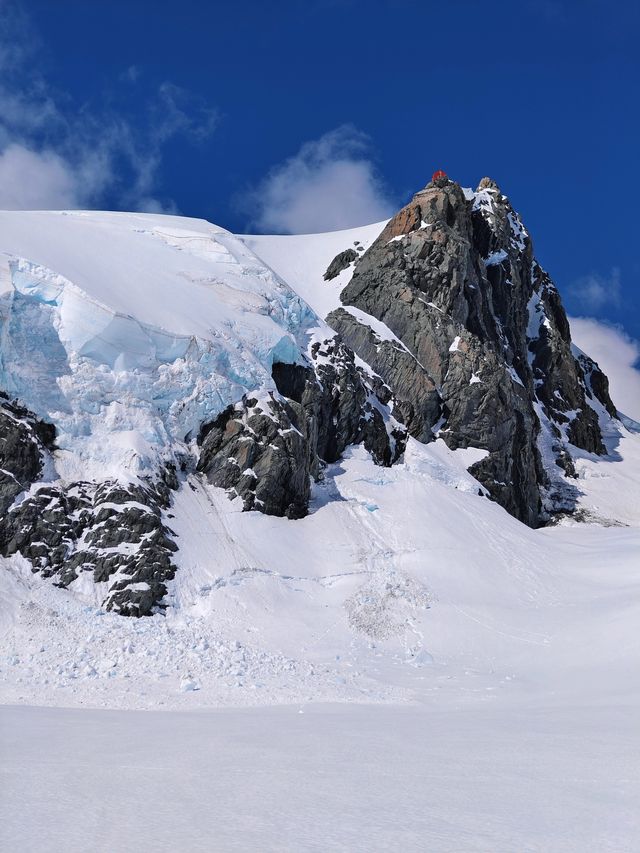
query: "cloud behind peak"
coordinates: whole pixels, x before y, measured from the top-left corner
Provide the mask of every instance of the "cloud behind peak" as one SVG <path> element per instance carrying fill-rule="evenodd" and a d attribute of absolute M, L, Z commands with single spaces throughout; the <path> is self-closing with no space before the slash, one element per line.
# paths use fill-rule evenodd
<path fill-rule="evenodd" d="M 310 233 L 344 229 L 382 220 L 392 215 L 396 206 L 382 183 L 371 158 L 369 137 L 351 124 L 345 124 L 330 131 L 315 140 L 305 142 L 296 154 L 273 168 L 257 186 L 241 198 L 242 207 L 251 213 L 251 226 L 264 233 Z"/>

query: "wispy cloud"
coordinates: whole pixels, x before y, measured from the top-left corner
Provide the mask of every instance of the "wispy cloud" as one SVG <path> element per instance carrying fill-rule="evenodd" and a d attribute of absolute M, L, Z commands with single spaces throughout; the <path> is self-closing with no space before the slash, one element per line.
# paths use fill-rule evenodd
<path fill-rule="evenodd" d="M 140 76 L 140 69 L 134 64 L 127 67 L 120 75 L 120 79 L 129 83 L 134 84 L 137 82 Z"/>
<path fill-rule="evenodd" d="M 170 82 L 166 81 L 159 86 L 156 100 L 152 105 L 152 136 L 159 144 L 178 134 L 182 134 L 197 142 L 202 142 L 211 136 L 219 123 L 219 111 L 211 107 L 201 98 Z"/>
<path fill-rule="evenodd" d="M 571 284 L 568 289 L 569 294 L 578 302 L 583 310 L 596 313 L 606 306 L 620 307 L 621 299 L 621 277 L 619 268 L 614 267 L 608 276 L 603 276 L 596 273 L 581 277 Z"/>
<path fill-rule="evenodd" d="M 166 80 L 149 91 L 145 108 L 133 121 L 109 106 L 97 107 L 74 103 L 68 94 L 55 90 L 35 70 L 30 57 L 37 39 L 21 6 L 10 0 L 0 0 L 0 208 L 71 208 L 100 206 L 107 197 L 119 207 L 156 211 L 176 209 L 175 202 L 158 196 L 158 182 L 164 147 L 172 138 L 181 137 L 196 145 L 209 138 L 217 126 L 219 113 L 201 98 Z M 138 84 L 141 69 L 131 66 L 124 70 L 118 82 L 122 85 Z"/>
<path fill-rule="evenodd" d="M 640 343 L 628 335 L 621 327 L 599 321 L 593 318 L 584 317 L 570 319 L 572 337 L 576 345 L 596 361 L 609 378 L 612 401 L 622 413 L 640 422 Z"/>
<path fill-rule="evenodd" d="M 308 233 L 344 229 L 385 219 L 393 213 L 394 206 L 378 175 L 370 155 L 370 139 L 352 125 L 343 125 L 325 134 L 318 139 L 304 143 L 297 154 L 272 169 L 258 186 L 245 194 L 241 200 L 241 206 L 252 213 L 251 226 L 263 232 L 288 233 Z"/>

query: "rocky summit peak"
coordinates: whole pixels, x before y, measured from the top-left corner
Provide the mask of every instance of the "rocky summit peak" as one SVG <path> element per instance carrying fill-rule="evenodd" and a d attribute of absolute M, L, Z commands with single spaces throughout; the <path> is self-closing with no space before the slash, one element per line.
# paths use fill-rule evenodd
<path fill-rule="evenodd" d="M 464 192 L 458 183 L 446 177 L 429 182 L 424 188 L 416 193 L 408 204 L 404 207 L 391 219 L 378 239 L 381 243 L 406 234 L 423 230 L 437 222 L 448 222 L 453 223 L 458 213 L 468 208 Z"/>
<path fill-rule="evenodd" d="M 492 190 L 500 193 L 500 189 L 498 185 L 492 178 L 488 177 L 483 177 L 478 184 L 476 192 L 480 192 L 482 190 Z"/>
<path fill-rule="evenodd" d="M 528 525 L 537 526 L 556 513 L 573 509 L 577 492 L 573 484 L 572 446 L 598 455 L 605 451 L 599 420 L 615 413 L 605 377 L 592 360 L 577 360 L 572 353 L 568 322 L 556 287 L 534 257 L 531 239 L 519 216 L 491 178 L 482 178 L 475 193 L 469 194 L 448 178 L 431 182 L 391 219 L 379 237 L 357 261 L 354 272 L 341 297 L 344 306 L 326 318 L 358 356 L 369 362 L 395 395 L 393 410 L 414 437 L 427 442 L 438 434 L 452 449 L 472 447 L 486 451 L 484 458 L 469 469 L 495 500 Z M 381 347 L 369 329 L 348 311 L 351 306 L 384 323 L 406 350 L 400 356 L 395 347 Z"/>
<path fill-rule="evenodd" d="M 450 181 L 450 179 L 446 173 L 442 170 L 439 169 L 434 172 L 431 180 L 427 186 L 431 187 L 432 186 L 439 187 L 441 188 L 447 185 Z"/>

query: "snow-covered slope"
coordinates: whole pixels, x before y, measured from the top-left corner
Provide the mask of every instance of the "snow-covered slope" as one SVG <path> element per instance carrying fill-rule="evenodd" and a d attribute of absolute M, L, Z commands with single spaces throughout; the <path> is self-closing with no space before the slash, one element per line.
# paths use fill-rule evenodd
<path fill-rule="evenodd" d="M 294 287 L 296 291 L 320 317 L 324 318 L 335 308 L 340 305 L 340 293 L 350 278 L 353 269 L 348 268 L 330 281 L 324 281 L 323 276 L 334 257 L 349 247 L 360 253 L 368 249 L 386 225 L 384 221 L 353 229 L 308 235 L 243 235 L 240 239 L 275 272 Z"/>
<path fill-rule="evenodd" d="M 134 214 L 72 213 L 1 213 L 0 218 L 0 386 L 35 415 L 56 425 L 57 436 L 40 475 L 53 491 L 38 512 L 55 528 L 62 505 L 80 556 L 92 537 L 100 560 L 137 553 L 148 540 L 170 530 L 174 572 L 165 574 L 165 610 L 143 619 L 128 619 L 102 608 L 107 585 L 82 569 L 64 590 L 17 552 L 0 560 L 0 683 L 4 703 L 130 709 L 195 709 L 295 703 L 295 713 L 319 702 L 373 703 L 386 708 L 345 717 L 334 709 L 329 734 L 312 714 L 300 747 L 289 718 L 199 716 L 195 729 L 177 714 L 168 724 L 177 755 L 134 786 L 150 792 L 149 779 L 188 774 L 181 755 L 212 730 L 254 732 L 245 777 L 236 749 L 227 759 L 224 744 L 212 747 L 209 769 L 248 808 L 262 827 L 271 820 L 260 786 L 250 786 L 257 766 L 274 779 L 260 757 L 265 719 L 280 731 L 268 752 L 280 767 L 298 761 L 300 748 L 324 755 L 334 735 L 359 760 L 366 753 L 380 802 L 394 805 L 387 818 L 376 808 L 377 832 L 386 834 L 381 849 L 421 850 L 426 832 L 437 850 L 581 850 L 595 838 L 600 849 L 635 850 L 640 829 L 627 815 L 639 789 L 628 768 L 638 743 L 632 723 L 638 707 L 640 588 L 640 436 L 613 419 L 601 419 L 607 455 L 574 452 L 578 513 L 555 526 L 530 530 L 489 499 L 467 469 L 488 453 L 472 447 L 451 451 L 441 438 L 425 445 L 409 437 L 401 461 L 381 468 L 362 445 L 348 447 L 312 487 L 309 515 L 295 520 L 250 512 L 191 465 L 199 427 L 246 394 L 278 397 L 272 363 L 308 365 L 311 345 L 332 334 L 321 319 L 338 305 L 352 268 L 327 283 L 322 277 L 334 256 L 348 248 L 367 250 L 386 223 L 326 235 L 237 237 L 204 221 Z M 0 803 L 12 843 L 24 836 L 25 791 L 44 790 L 56 757 L 29 775 L 38 764 L 31 748 L 12 749 L 11 796 Z M 263 849 L 317 850 L 302 825 L 316 815 L 320 779 L 336 775 L 320 761 L 316 781 L 297 775 L 301 810 L 284 836 L 277 826 L 259 835 Z M 114 810 L 128 807 L 129 788 L 117 789 L 130 763 L 141 766 L 138 717 L 109 718 L 126 764 L 106 778 Z M 326 838 L 337 848 L 373 849 L 361 827 L 372 819 L 361 778 L 351 769 L 362 817 L 332 819 Z M 136 528 L 147 493 L 117 491 L 168 465 L 175 466 L 173 488 L 146 508 L 154 524 Z M 80 850 L 100 827 L 70 822 L 51 815 L 51 850 Z M 140 849 L 202 849 L 190 823 L 179 838 L 170 834 Z M 228 824 L 221 849 L 247 849 L 256 837 Z M 195 813 L 218 814 L 199 783 L 186 799 Z M 380 338 L 401 347 L 391 330 L 361 312 Z M 82 743 L 108 767 L 114 758 L 82 735 Z M 397 732 L 385 748 L 400 759 L 391 767 L 378 748 L 390 730 Z M 14 727 L 24 718 L 34 738 L 42 736 L 36 718 L 10 714 Z M 466 787 L 439 768 L 468 766 Z M 73 718 L 46 718 L 47 732 L 59 725 L 78 731 Z M 28 416 L 7 409 L 7 421 L 32 430 Z M 110 482 L 106 499 L 91 491 L 93 480 Z M 42 479 L 15 498 L 15 506 L 32 498 Z M 398 704 L 403 706 L 407 727 L 398 730 Z M 109 523 L 114 543 L 99 540 Z M 91 526 L 73 533 L 86 513 Z M 154 795 L 139 800 L 146 815 Z M 160 717 L 148 731 L 165 731 Z M 72 503 L 84 488 L 85 504 Z M 129 526 L 136 536 L 117 538 Z"/>

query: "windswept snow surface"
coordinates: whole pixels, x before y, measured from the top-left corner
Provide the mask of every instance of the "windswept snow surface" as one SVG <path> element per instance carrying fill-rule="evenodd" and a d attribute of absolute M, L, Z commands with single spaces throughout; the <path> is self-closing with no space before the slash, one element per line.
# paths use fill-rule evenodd
<path fill-rule="evenodd" d="M 631 709 L 610 704 L 586 707 L 577 718 L 572 706 L 516 708 L 497 702 L 480 705 L 421 707 L 323 706 L 250 709 L 196 713 L 149 713 L 31 708 L 0 708 L 0 746 L 3 756 L 3 820 L 0 832 L 3 850 L 30 853 L 115 853 L 154 851 L 169 853 L 253 852 L 376 853 L 380 851 L 554 853 L 559 851 L 629 853 L 637 850 L 637 721 Z"/>
<path fill-rule="evenodd" d="M 16 556 L 2 562 L 0 577 L 0 725 L 4 773 L 0 789 L 0 847 L 28 851 L 340 851 L 634 851 L 640 848 L 640 559 L 640 435 L 616 424 L 607 435 L 608 457 L 578 457 L 580 503 L 589 521 L 530 531 L 482 495 L 466 469 L 483 451 L 450 451 L 441 439 L 427 446 L 410 441 L 403 462 L 388 469 L 376 467 L 362 448 L 352 448 L 314 489 L 311 514 L 297 522 L 245 512 L 223 492 L 186 473 L 166 517 L 180 547 L 166 615 L 135 620 L 101 612 L 92 583 L 59 590 Z M 284 349 L 296 359 L 318 320 L 339 303 L 340 285 L 321 278 L 336 253 L 377 236 L 383 224 L 325 236 L 238 238 L 199 220 L 115 214 L 1 214 L 0 247 L 6 254 L 5 297 L 29 302 L 31 316 L 56 333 L 72 369 L 57 381 L 64 405 L 54 414 L 69 443 L 55 461 L 67 474 L 95 453 L 95 434 L 108 444 L 104 455 L 127 471 L 127 460 L 111 446 L 131 447 L 130 434 L 99 433 L 97 412 L 85 411 L 87 389 L 99 379 L 112 384 L 113 404 L 152 420 L 159 436 L 133 425 L 156 454 L 201 415 L 198 390 L 186 381 L 205 362 L 200 381 L 219 383 L 221 398 L 270 382 L 270 361 Z M 28 392 L 18 353 L 37 352 L 26 321 L 3 345 L 2 371 Z M 78 356 L 81 341 L 103 340 L 100 324 L 106 309 L 121 322 L 137 322 L 138 338 L 109 327 L 108 340 L 122 343 L 116 358 L 91 344 L 88 356 Z M 199 356 L 175 355 L 164 337 L 194 334 Z M 53 367 L 31 359 L 28 376 L 43 389 Z M 189 417 L 174 407 L 176 386 L 185 402 Z M 76 383 L 88 359 L 90 371 L 83 389 Z M 167 365 L 177 372 L 164 387 L 160 378 Z"/>
<path fill-rule="evenodd" d="M 388 223 L 385 221 L 353 229 L 312 235 L 245 235 L 241 237 L 246 246 L 280 276 L 324 319 L 329 312 L 340 305 L 340 294 L 352 276 L 353 264 L 344 270 L 335 278 L 326 283 L 322 278 L 332 260 L 345 249 L 367 250 Z"/>

